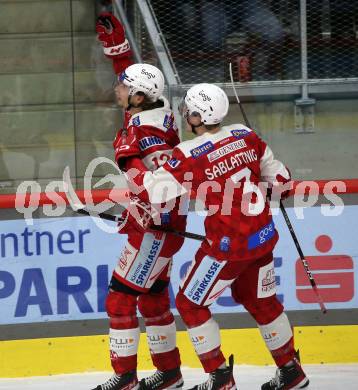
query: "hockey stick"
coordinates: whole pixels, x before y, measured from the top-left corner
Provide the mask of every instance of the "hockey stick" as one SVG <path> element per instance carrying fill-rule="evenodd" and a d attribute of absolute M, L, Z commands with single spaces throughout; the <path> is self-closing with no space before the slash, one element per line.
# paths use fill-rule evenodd
<path fill-rule="evenodd" d="M 75 212 L 81 214 L 116 222 L 119 223 L 124 223 L 125 219 L 119 216 L 117 216 L 107 213 L 89 209 L 85 204 L 83 204 L 77 195 L 72 185 L 70 177 L 70 172 L 69 167 L 66 167 L 63 174 L 64 190 L 70 205 Z M 205 236 L 194 233 L 188 232 L 178 231 L 174 229 L 168 228 L 163 228 L 159 226 L 154 225 L 149 228 L 152 230 L 163 232 L 170 233 L 183 237 L 201 241 L 205 241 Z"/>
<path fill-rule="evenodd" d="M 298 252 L 304 268 L 309 279 L 312 287 L 316 295 L 318 302 L 323 313 L 326 314 L 327 310 L 325 306 L 322 298 L 319 292 L 315 281 L 314 278 L 303 253 L 294 230 L 282 201 L 280 201 L 280 209 L 283 215 L 288 228 L 290 232 L 292 238 L 295 244 L 296 248 Z"/>
<path fill-rule="evenodd" d="M 232 87 L 238 104 L 242 115 L 245 123 L 250 129 L 251 127 L 250 123 L 249 121 L 244 110 L 240 100 L 237 93 L 236 89 L 234 85 L 233 75 L 232 70 L 232 64 L 230 61 L 229 65 L 229 69 L 231 81 Z"/>
<path fill-rule="evenodd" d="M 149 230 L 153 230 L 161 232 L 170 233 L 186 238 L 194 239 L 195 240 L 204 241 L 205 237 L 201 235 L 195 233 L 178 231 L 170 228 L 163 228 L 159 226 L 153 225 L 151 226 L 150 226 Z M 121 217 L 115 216 L 111 214 L 105 213 L 96 213 L 95 211 L 86 209 L 84 205 L 84 208 L 79 208 L 75 211 L 80 214 L 97 217 L 106 220 L 108 220 L 116 222 L 123 222 L 123 219 Z"/>
<path fill-rule="evenodd" d="M 322 298 L 319 292 L 315 281 L 306 259 L 301 248 L 294 230 L 281 199 L 280 202 L 280 209 L 282 213 L 286 223 L 299 255 L 306 273 L 308 277 L 313 290 L 316 295 L 318 303 L 323 314 L 326 314 L 327 310 L 325 306 Z M 232 63 L 229 63 L 229 68 L 231 83 L 235 96 L 240 108 L 243 117 L 246 125 L 251 128 L 250 122 L 249 122 L 235 88 L 233 77 L 232 68 Z"/>

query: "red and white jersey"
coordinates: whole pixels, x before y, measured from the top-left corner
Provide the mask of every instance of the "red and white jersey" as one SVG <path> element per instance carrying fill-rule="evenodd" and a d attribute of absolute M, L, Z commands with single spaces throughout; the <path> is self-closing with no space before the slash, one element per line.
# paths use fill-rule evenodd
<path fill-rule="evenodd" d="M 215 134 L 206 133 L 194 139 L 179 144 L 173 151 L 172 159 L 154 172 L 143 172 L 134 179 L 135 185 L 143 185 L 146 190 L 137 196 L 155 203 L 161 203 L 184 194 L 191 189 L 204 200 L 208 213 L 205 220 L 206 238 L 201 247 L 209 255 L 221 260 L 239 260 L 256 259 L 273 250 L 278 238 L 268 204 L 260 188 L 261 183 L 290 182 L 290 172 L 280 161 L 274 159 L 272 151 L 254 131 L 240 124 L 224 127 Z"/>
<path fill-rule="evenodd" d="M 127 111 L 125 113 L 123 128 L 119 130 L 113 143 L 115 154 L 115 159 L 117 162 L 117 151 L 123 129 L 129 130 L 133 127 L 140 150 L 140 158 L 146 169 L 153 171 L 162 166 L 167 160 L 171 159 L 173 149 L 180 141 L 178 134 L 178 129 L 175 122 L 174 116 L 170 108 L 169 103 L 165 97 L 158 98 L 163 102 L 163 107 L 153 109 L 140 112 L 132 115 Z M 138 238 L 135 239 L 139 247 L 143 234 L 143 229 L 137 226 L 137 221 L 135 215 L 130 214 L 128 222 L 120 232 L 131 235 Z M 178 215 L 178 207 L 175 207 L 171 212 L 167 223 L 169 227 L 182 231 L 185 230 L 186 222 L 186 215 Z M 169 234 L 167 238 L 172 240 L 173 254 L 179 249 L 183 242 L 183 238 Z"/>
<path fill-rule="evenodd" d="M 164 103 L 163 107 L 145 111 L 132 115 L 126 110 L 123 128 L 128 129 L 134 127 L 141 153 L 140 157 L 146 168 L 152 171 L 157 169 L 170 159 L 172 154 L 172 149 L 180 142 L 178 134 L 178 130 L 174 118 L 174 116 L 170 108 L 169 103 L 164 96 L 159 99 Z M 119 129 L 113 144 L 115 152 L 120 139 L 123 129 Z"/>

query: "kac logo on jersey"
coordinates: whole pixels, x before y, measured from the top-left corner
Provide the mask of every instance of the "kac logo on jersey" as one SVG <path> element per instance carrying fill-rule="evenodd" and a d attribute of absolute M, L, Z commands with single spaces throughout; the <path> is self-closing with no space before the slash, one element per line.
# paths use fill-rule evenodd
<path fill-rule="evenodd" d="M 212 142 L 210 141 L 207 142 L 191 150 L 190 151 L 191 154 L 193 158 L 197 158 L 201 156 L 206 154 L 213 149 L 214 149 L 214 146 Z"/>
<path fill-rule="evenodd" d="M 173 158 L 167 161 L 167 162 L 170 167 L 174 169 L 179 165 L 181 161 L 180 161 L 175 158 Z"/>
<path fill-rule="evenodd" d="M 249 131 L 245 129 L 236 129 L 231 131 L 232 135 L 237 138 L 243 138 L 250 134 L 250 131 Z"/>
<path fill-rule="evenodd" d="M 150 137 L 145 137 L 140 140 L 139 143 L 139 144 L 141 151 L 143 151 L 153 146 L 166 144 L 165 143 L 164 140 L 161 139 L 161 138 L 154 136 L 148 136 Z"/>
<path fill-rule="evenodd" d="M 140 120 L 139 116 L 137 116 L 132 120 L 132 124 L 135 126 L 140 126 Z"/>
<path fill-rule="evenodd" d="M 250 236 L 249 235 L 248 242 L 248 249 L 250 250 L 254 249 L 270 240 L 274 235 L 275 233 L 275 226 L 273 221 L 270 222 L 270 223 L 266 225 L 258 231 Z"/>
<path fill-rule="evenodd" d="M 174 116 L 172 112 L 171 114 L 166 114 L 164 118 L 163 124 L 163 128 L 164 127 L 169 130 L 169 129 L 173 127 L 174 120 Z"/>

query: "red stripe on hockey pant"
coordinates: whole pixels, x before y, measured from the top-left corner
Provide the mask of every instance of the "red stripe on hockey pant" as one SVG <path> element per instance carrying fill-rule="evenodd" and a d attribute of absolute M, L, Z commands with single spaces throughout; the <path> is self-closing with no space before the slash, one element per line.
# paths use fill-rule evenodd
<path fill-rule="evenodd" d="M 110 327 L 114 329 L 129 329 L 138 327 L 138 319 L 136 314 L 137 300 L 137 296 L 127 294 L 120 292 L 110 291 L 106 299 L 106 309 L 107 313 L 110 318 Z"/>
<path fill-rule="evenodd" d="M 225 289 L 239 273 L 242 268 L 240 262 L 235 262 L 219 261 L 214 258 L 207 255 L 203 250 L 199 249 L 195 256 L 195 258 L 192 262 L 182 283 L 180 293 L 188 296 L 196 305 L 205 306 L 203 305 L 209 306 L 223 293 Z"/>

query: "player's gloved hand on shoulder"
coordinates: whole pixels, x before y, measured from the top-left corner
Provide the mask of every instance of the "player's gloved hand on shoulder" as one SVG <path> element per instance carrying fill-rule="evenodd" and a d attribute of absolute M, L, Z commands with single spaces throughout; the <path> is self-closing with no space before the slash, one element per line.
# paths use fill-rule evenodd
<path fill-rule="evenodd" d="M 132 195 L 130 197 L 129 203 L 121 217 L 122 217 L 118 224 L 119 233 L 128 234 L 129 231 L 135 229 L 141 233 L 151 228 L 154 224 L 158 224 L 158 218 L 160 221 L 160 215 L 155 208 L 148 203 L 143 201 L 136 196 Z"/>
<path fill-rule="evenodd" d="M 140 149 L 136 133 L 135 127 L 131 127 L 128 129 L 123 129 L 118 132 L 116 137 L 113 143 L 115 151 L 115 160 L 121 170 L 125 170 L 126 160 L 131 157 L 140 156 Z"/>
<path fill-rule="evenodd" d="M 102 12 L 97 19 L 96 26 L 97 37 L 103 46 L 104 53 L 107 57 L 112 59 L 114 68 L 116 74 L 122 73 L 128 66 L 132 64 L 132 52 L 128 41 L 125 36 L 125 32 L 123 27 L 119 20 L 112 14 L 107 12 Z"/>

